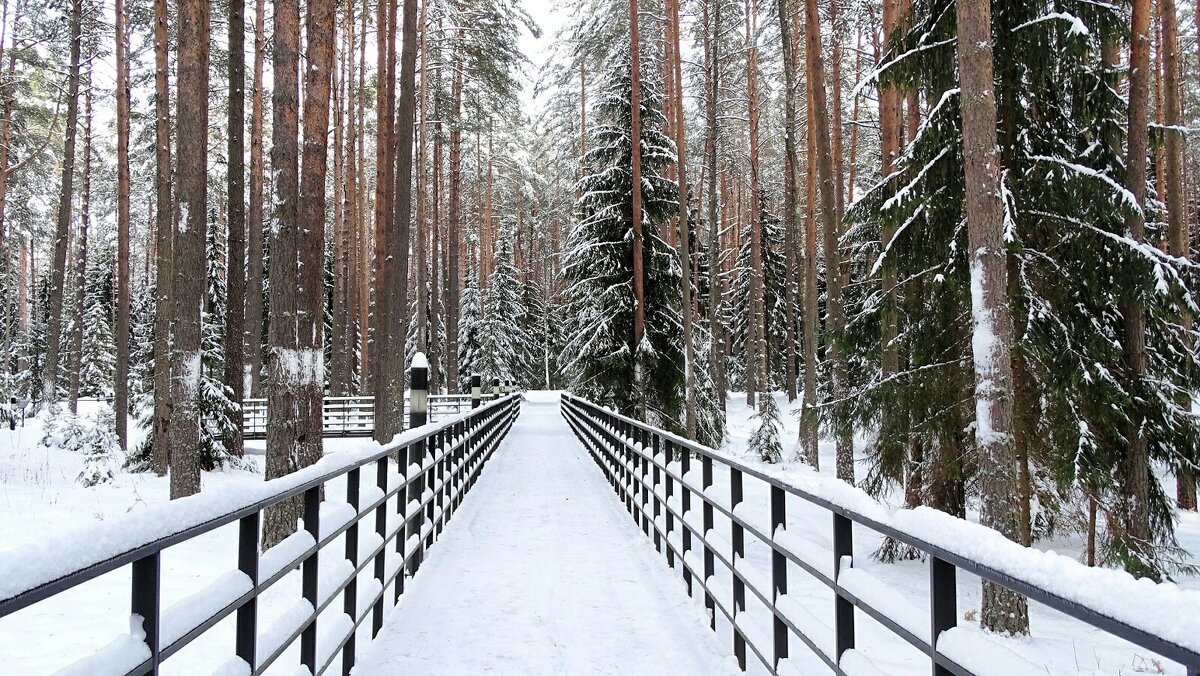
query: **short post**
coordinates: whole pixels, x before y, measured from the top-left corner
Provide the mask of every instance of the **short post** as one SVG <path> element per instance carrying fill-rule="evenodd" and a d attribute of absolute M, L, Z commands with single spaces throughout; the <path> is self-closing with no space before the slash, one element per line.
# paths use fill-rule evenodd
<path fill-rule="evenodd" d="M 495 378 L 493 381 L 493 392 L 494 398 L 499 398 L 501 395 L 501 382 L 499 378 Z"/>
<path fill-rule="evenodd" d="M 475 409 L 480 406 L 481 398 L 481 376 L 477 374 L 471 375 L 471 408 Z"/>
<path fill-rule="evenodd" d="M 417 352 L 413 357 L 410 367 L 410 397 L 409 430 L 425 425 L 428 421 L 428 364 L 426 356 L 421 352 Z"/>

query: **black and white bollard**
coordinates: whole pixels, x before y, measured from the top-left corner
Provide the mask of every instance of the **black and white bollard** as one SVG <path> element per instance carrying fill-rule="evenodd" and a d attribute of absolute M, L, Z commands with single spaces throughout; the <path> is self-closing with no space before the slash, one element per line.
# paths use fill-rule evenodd
<path fill-rule="evenodd" d="M 499 398 L 501 395 L 501 382 L 499 378 L 495 378 L 493 381 L 493 385 L 492 389 L 494 398 Z"/>
<path fill-rule="evenodd" d="M 426 356 L 421 352 L 417 352 L 413 357 L 410 367 L 410 397 L 409 430 L 425 425 L 428 421 L 428 364 Z"/>
<path fill-rule="evenodd" d="M 479 407 L 481 402 L 481 376 L 475 374 L 471 376 L 471 408 L 474 409 Z"/>

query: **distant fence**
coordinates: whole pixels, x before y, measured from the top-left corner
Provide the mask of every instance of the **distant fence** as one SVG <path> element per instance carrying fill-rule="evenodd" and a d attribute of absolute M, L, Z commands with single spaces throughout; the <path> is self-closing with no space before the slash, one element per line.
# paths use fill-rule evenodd
<path fill-rule="evenodd" d="M 116 672 L 131 675 L 157 674 L 162 663 L 222 620 L 236 613 L 236 640 L 231 649 L 253 675 L 264 672 L 299 639 L 300 662 L 311 674 L 323 674 L 340 654 L 344 674 L 354 665 L 356 631 L 370 617 L 373 637 L 382 628 L 385 595 L 390 585 L 397 600 L 403 590 L 404 571 L 414 573 L 505 434 L 518 413 L 520 396 L 504 396 L 441 425 L 415 430 L 382 450 L 320 475 L 293 475 L 277 480 L 281 488 L 240 507 L 221 504 L 219 515 L 124 549 L 100 561 L 71 561 L 78 568 L 0 599 L 0 619 L 116 569 L 128 567 L 133 580 L 130 613 L 141 618 L 145 643 L 133 637 L 120 655 L 96 653 L 100 665 L 83 666 L 89 673 L 114 673 L 114 659 L 124 656 L 129 665 Z M 201 605 L 219 610 L 199 615 L 187 602 L 164 609 L 160 597 L 161 554 L 169 548 L 234 522 L 238 523 L 237 569 L 191 598 L 205 597 Z M 269 639 L 258 631 L 258 597 L 298 566 L 301 570 L 301 590 L 305 613 Z M 259 548 L 264 510 L 291 498 L 303 500 L 303 529 L 264 554 Z M 344 568 L 318 568 L 319 552 L 344 535 Z M 318 652 L 317 617 L 340 597 L 343 608 L 323 634 Z M 321 506 L 332 501 L 329 481 L 346 479 L 345 503 Z M 190 499 L 200 512 L 215 508 L 203 493 Z M 360 609 L 359 577 L 364 579 L 369 601 Z M 360 520 L 372 514 L 373 530 L 360 533 Z M 14 568 L 37 568 L 37 561 L 20 561 Z M 360 540 L 373 547 L 360 559 Z M 374 482 L 360 475 L 374 469 Z"/>
<path fill-rule="evenodd" d="M 374 396 L 360 396 L 356 397 L 325 397 L 323 401 L 323 428 L 325 436 L 368 437 L 374 433 Z M 262 439 L 266 437 L 267 415 L 267 400 L 262 398 L 245 399 L 242 405 L 243 427 L 243 437 L 247 439 Z M 470 394 L 460 395 L 429 395 L 429 419 L 435 421 L 470 409 L 472 398 Z M 406 396 L 403 418 L 407 422 L 410 407 Z M 498 395 L 484 395 L 483 399 L 487 402 Z"/>
<path fill-rule="evenodd" d="M 1197 625 L 1197 609 L 1157 607 L 1150 622 L 1142 608 L 1121 607 L 1119 613 L 1101 611 L 1090 604 L 1046 589 L 990 565 L 923 540 L 858 511 L 775 478 L 704 447 L 567 394 L 562 395 L 562 413 L 640 527 L 673 569 L 679 567 L 690 596 L 701 590 L 715 631 L 718 612 L 732 627 L 733 651 L 740 667 L 746 670 L 747 648 L 771 674 L 780 674 L 781 662 L 789 657 L 793 638 L 799 640 L 835 674 L 845 674 L 856 647 L 856 608 L 928 657 L 933 675 L 972 676 L 976 673 L 939 649 L 937 640 L 958 624 L 956 575 L 960 570 L 1006 587 L 1063 614 L 1184 666 L 1189 676 L 1200 676 L 1200 652 L 1194 648 L 1200 637 L 1180 624 Z M 929 601 L 927 613 L 904 614 L 908 600 L 878 591 L 887 584 L 853 568 L 853 528 L 856 524 L 924 552 L 929 562 Z M 829 512 L 832 520 L 833 552 L 821 551 L 786 532 L 786 509 L 789 495 Z M 833 592 L 833 627 L 824 626 L 810 610 L 788 596 L 789 563 Z M 769 524 L 755 525 L 746 513 L 745 482 L 747 477 L 769 491 Z M 770 547 L 769 572 L 751 564 L 745 559 L 747 535 Z M 747 591 L 767 609 L 769 626 L 763 627 L 747 616 Z M 728 495 L 714 486 L 714 466 L 721 467 L 728 482 Z M 729 521 L 728 538 L 716 532 L 713 516 Z M 695 462 L 700 462 L 700 484 L 690 475 Z M 987 654 L 974 658 L 994 666 Z M 1115 591 L 1107 588 L 1093 599 Z M 1126 579 L 1127 586 L 1144 584 Z"/>

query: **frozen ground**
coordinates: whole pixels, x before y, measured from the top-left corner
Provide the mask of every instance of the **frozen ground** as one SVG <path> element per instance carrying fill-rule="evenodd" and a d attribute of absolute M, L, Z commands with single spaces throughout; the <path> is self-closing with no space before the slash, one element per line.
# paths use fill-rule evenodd
<path fill-rule="evenodd" d="M 578 673 L 581 664 L 595 665 L 597 673 L 703 673 L 728 669 L 728 626 L 715 637 L 707 629 L 703 608 L 683 596 L 683 586 L 634 527 L 584 451 L 558 426 L 557 393 L 531 393 L 519 423 L 527 432 L 520 444 L 508 443 L 496 455 L 384 627 L 397 653 L 360 646 L 364 666 L 357 673 L 475 673 L 470 660 L 503 653 L 524 659 L 532 668 L 522 671 L 496 657 L 493 673 Z M 41 427 L 33 420 L 14 432 L 0 428 L 0 557 L 55 536 L 87 537 L 88 526 L 167 503 L 168 481 L 151 475 L 119 474 L 114 482 L 87 489 L 74 483 L 83 462 L 81 456 L 39 446 Z M 960 630 L 943 647 L 975 658 L 984 674 L 1183 674 L 1180 668 L 1043 607 L 1032 607 L 1033 638 L 1003 641 L 978 631 L 979 580 L 959 575 Z M 129 576 L 126 570 L 111 573 L 0 621 L 0 674 L 54 673 L 129 631 Z M 926 564 L 915 562 L 885 566 L 870 560 L 879 536 L 856 527 L 853 583 L 864 597 L 887 602 L 905 624 L 928 627 Z M 187 607 L 190 596 L 236 568 L 236 528 L 219 529 L 168 550 L 163 559 L 163 607 Z M 846 665 L 848 673 L 927 674 L 928 660 L 859 612 L 859 646 L 867 646 Z M 163 664 L 165 674 L 211 674 L 227 663 L 233 652 L 233 621 L 230 617 Z M 809 555 L 824 559 L 831 545 L 829 515 L 789 500 L 789 535 Z M 792 567 L 788 602 L 808 610 L 807 625 L 818 638 L 832 626 L 831 592 Z M 267 592 L 260 603 L 260 632 L 266 633 L 299 599 L 300 577 L 293 573 Z M 730 437 L 722 451 L 741 458 L 753 426 L 742 396 L 730 396 Z M 205 474 L 205 488 L 259 485 L 262 474 L 239 470 Z M 747 481 L 744 514 L 759 523 L 766 522 L 767 495 Z M 822 674 L 825 668 L 792 639 L 792 673 Z M 1200 518 L 1188 514 L 1178 526 L 1182 545 L 1200 553 Z M 378 447 L 369 441 L 330 439 L 326 444 L 327 455 L 365 453 Z M 747 570 L 770 571 L 767 546 L 747 537 Z M 785 458 L 794 452 L 797 423 L 785 398 L 778 396 L 785 419 Z M 446 659 L 461 669 L 435 668 L 441 648 L 477 645 L 474 657 L 452 650 Z M 801 482 L 813 478 L 807 467 L 792 463 L 772 470 Z M 1080 542 L 1065 539 L 1038 545 L 1076 558 Z M 769 630 L 766 613 L 750 595 L 748 619 Z M 297 659 L 290 654 L 271 673 L 293 673 Z M 833 469 L 833 445 L 822 444 L 822 467 Z M 334 502 L 344 495 L 345 486 L 335 481 L 327 490 Z M 1200 579 L 1183 579 L 1179 586 L 1200 590 Z M 727 488 L 727 479 L 718 471 L 716 491 Z M 728 589 L 728 574 L 719 574 L 716 585 Z M 716 539 L 729 528 L 718 516 Z M 607 608 L 603 616 L 579 608 Z M 614 614 L 621 626 L 610 634 Z M 372 531 L 372 516 L 362 526 Z"/>

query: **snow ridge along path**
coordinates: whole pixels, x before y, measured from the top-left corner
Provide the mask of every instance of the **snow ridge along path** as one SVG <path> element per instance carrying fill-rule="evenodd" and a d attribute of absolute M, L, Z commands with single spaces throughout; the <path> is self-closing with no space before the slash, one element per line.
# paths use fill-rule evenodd
<path fill-rule="evenodd" d="M 383 674 L 610 674 L 624 676 L 730 674 L 736 664 L 708 626 L 703 605 L 687 597 L 682 582 L 672 575 L 621 506 L 600 472 L 561 417 L 556 400 L 524 402 L 521 415 L 413 580 L 376 639 L 362 649 L 354 674 L 364 676 Z"/>

